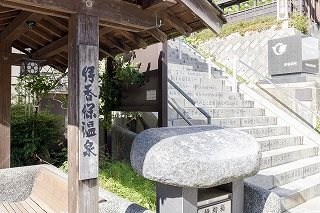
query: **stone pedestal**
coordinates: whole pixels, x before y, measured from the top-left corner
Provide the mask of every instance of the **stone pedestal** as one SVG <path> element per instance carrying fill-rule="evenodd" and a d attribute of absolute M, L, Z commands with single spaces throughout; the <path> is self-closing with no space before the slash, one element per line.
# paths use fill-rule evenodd
<path fill-rule="evenodd" d="M 254 175 L 258 172 L 261 158 L 260 147 L 254 138 L 243 132 L 237 130 L 211 126 L 194 126 L 190 127 L 182 127 L 151 129 L 142 132 L 134 140 L 131 152 L 131 163 L 135 171 L 146 178 L 157 182 L 157 213 L 243 213 L 244 191 L 243 179 L 250 176 Z"/>

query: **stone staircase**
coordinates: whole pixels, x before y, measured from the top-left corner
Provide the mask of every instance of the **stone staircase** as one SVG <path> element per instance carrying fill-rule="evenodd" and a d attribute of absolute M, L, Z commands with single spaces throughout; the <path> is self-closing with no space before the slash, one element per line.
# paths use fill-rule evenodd
<path fill-rule="evenodd" d="M 281 120 L 264 108 L 254 107 L 258 104 L 246 98 L 244 94 L 230 91 L 232 90 L 222 72 L 213 68 L 211 70 L 211 77 L 208 73 L 208 66 L 203 58 L 191 48 L 184 44 L 181 45 L 181 59 L 179 59 L 178 42 L 174 41 L 170 41 L 168 50 L 169 68 L 169 78 L 173 81 L 200 106 L 210 114 L 212 118 L 212 124 L 226 127 L 235 128 L 246 132 L 255 137 L 261 145 L 262 153 L 261 171 L 255 176 L 247 179 L 246 182 L 257 186 L 276 194 L 281 207 L 281 211 L 275 209 L 265 212 L 310 213 L 320 213 L 320 191 L 320 164 L 319 147 L 307 140 L 305 136 L 294 131 L 292 127 Z M 207 119 L 175 89 L 169 85 L 169 97 L 193 125 L 206 125 Z M 188 126 L 187 122 L 178 115 L 177 112 L 169 107 L 169 126 Z M 260 212 L 252 210 L 245 211 L 260 213 Z"/>

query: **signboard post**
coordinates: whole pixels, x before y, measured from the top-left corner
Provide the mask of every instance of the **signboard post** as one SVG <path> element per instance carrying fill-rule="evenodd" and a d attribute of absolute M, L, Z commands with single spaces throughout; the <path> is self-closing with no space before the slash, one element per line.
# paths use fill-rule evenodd
<path fill-rule="evenodd" d="M 99 101 L 98 76 L 99 33 L 99 18 L 83 14 L 73 14 L 69 21 L 69 65 L 68 106 L 68 212 L 87 213 L 95 213 L 99 211 L 98 204 L 99 197 L 98 184 L 98 152 L 99 118 L 98 105 Z"/>
<path fill-rule="evenodd" d="M 82 54 L 80 56 L 80 83 L 79 94 L 80 102 L 79 100 L 80 109 L 79 107 L 80 123 L 79 156 L 79 180 L 84 180 L 96 178 L 98 177 L 98 159 L 99 137 L 99 108 L 98 103 L 99 103 L 98 66 L 98 52 L 99 50 L 97 46 L 81 45 L 80 44 L 79 49 Z"/>
<path fill-rule="evenodd" d="M 277 20 L 287 20 L 288 18 L 288 1 L 286 0 L 277 0 Z"/>

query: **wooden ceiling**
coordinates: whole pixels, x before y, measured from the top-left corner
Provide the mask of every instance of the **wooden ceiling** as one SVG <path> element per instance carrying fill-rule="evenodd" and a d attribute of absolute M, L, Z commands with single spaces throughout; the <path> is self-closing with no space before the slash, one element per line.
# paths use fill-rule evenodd
<path fill-rule="evenodd" d="M 113 16 L 114 19 L 104 19 L 102 12 L 100 20 L 100 58 L 104 58 L 109 56 L 113 57 L 117 54 L 140 48 L 145 48 L 151 44 L 161 42 L 182 35 L 190 36 L 190 33 L 209 27 L 216 31 L 225 21 L 222 11 L 216 6 L 210 4 L 204 0 L 196 0 L 197 7 L 191 8 L 195 1 L 188 0 L 105 0 L 100 6 L 111 7 L 110 11 L 114 12 L 118 10 L 121 16 Z M 62 71 L 66 70 L 68 66 L 68 19 L 73 12 L 72 4 L 66 5 L 59 4 L 40 7 L 31 0 L 23 0 L 23 5 L 19 4 L 19 0 L 0 1 L 0 44 L 10 44 L 15 48 L 29 55 L 35 59 L 45 59 L 48 64 Z M 45 0 L 39 0 L 35 2 L 46 2 Z M 130 17 L 126 21 L 126 13 Z M 121 4 L 121 7 L 112 3 Z M 214 22 L 208 23 L 208 19 Z M 61 9 L 57 12 L 60 7 L 67 9 Z M 63 0 L 66 2 L 73 0 Z M 121 24 L 127 22 L 131 24 Z M 51 0 L 47 2 L 55 2 Z"/>

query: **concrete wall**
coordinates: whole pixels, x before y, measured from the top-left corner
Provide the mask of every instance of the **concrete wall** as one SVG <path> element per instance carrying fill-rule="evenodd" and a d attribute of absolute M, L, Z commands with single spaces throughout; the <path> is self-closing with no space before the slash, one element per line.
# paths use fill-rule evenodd
<path fill-rule="evenodd" d="M 135 63 L 141 63 L 141 70 L 142 72 L 146 71 L 149 62 L 151 65 L 151 70 L 159 69 L 158 68 L 158 60 L 160 52 L 163 50 L 163 45 L 162 43 L 159 43 L 149 46 L 145 49 L 139 49 L 135 51 L 136 55 L 136 59 L 132 61 Z"/>
<path fill-rule="evenodd" d="M 265 76 L 268 75 L 268 42 L 269 40 L 298 34 L 302 34 L 297 30 L 292 28 L 286 29 L 276 30 L 271 28 L 271 29 L 260 33 L 258 32 L 248 32 L 246 36 L 242 36 L 238 34 L 231 35 L 224 39 L 218 39 L 209 41 L 203 44 L 199 48 L 199 50 L 208 53 L 212 58 L 230 68 L 234 67 L 233 66 L 233 60 L 236 56 L 251 66 Z M 241 66 L 238 68 L 241 69 Z"/>
<path fill-rule="evenodd" d="M 284 104 L 291 110 L 297 114 L 311 125 L 316 128 L 317 120 L 317 116 L 307 109 L 310 109 L 317 114 L 320 110 L 320 90 L 319 86 L 317 82 L 302 82 L 300 83 L 294 83 L 276 84 L 280 88 L 276 88 L 271 85 L 261 85 L 264 89 L 268 91 L 273 96 Z M 295 99 L 299 101 L 295 101 Z"/>

